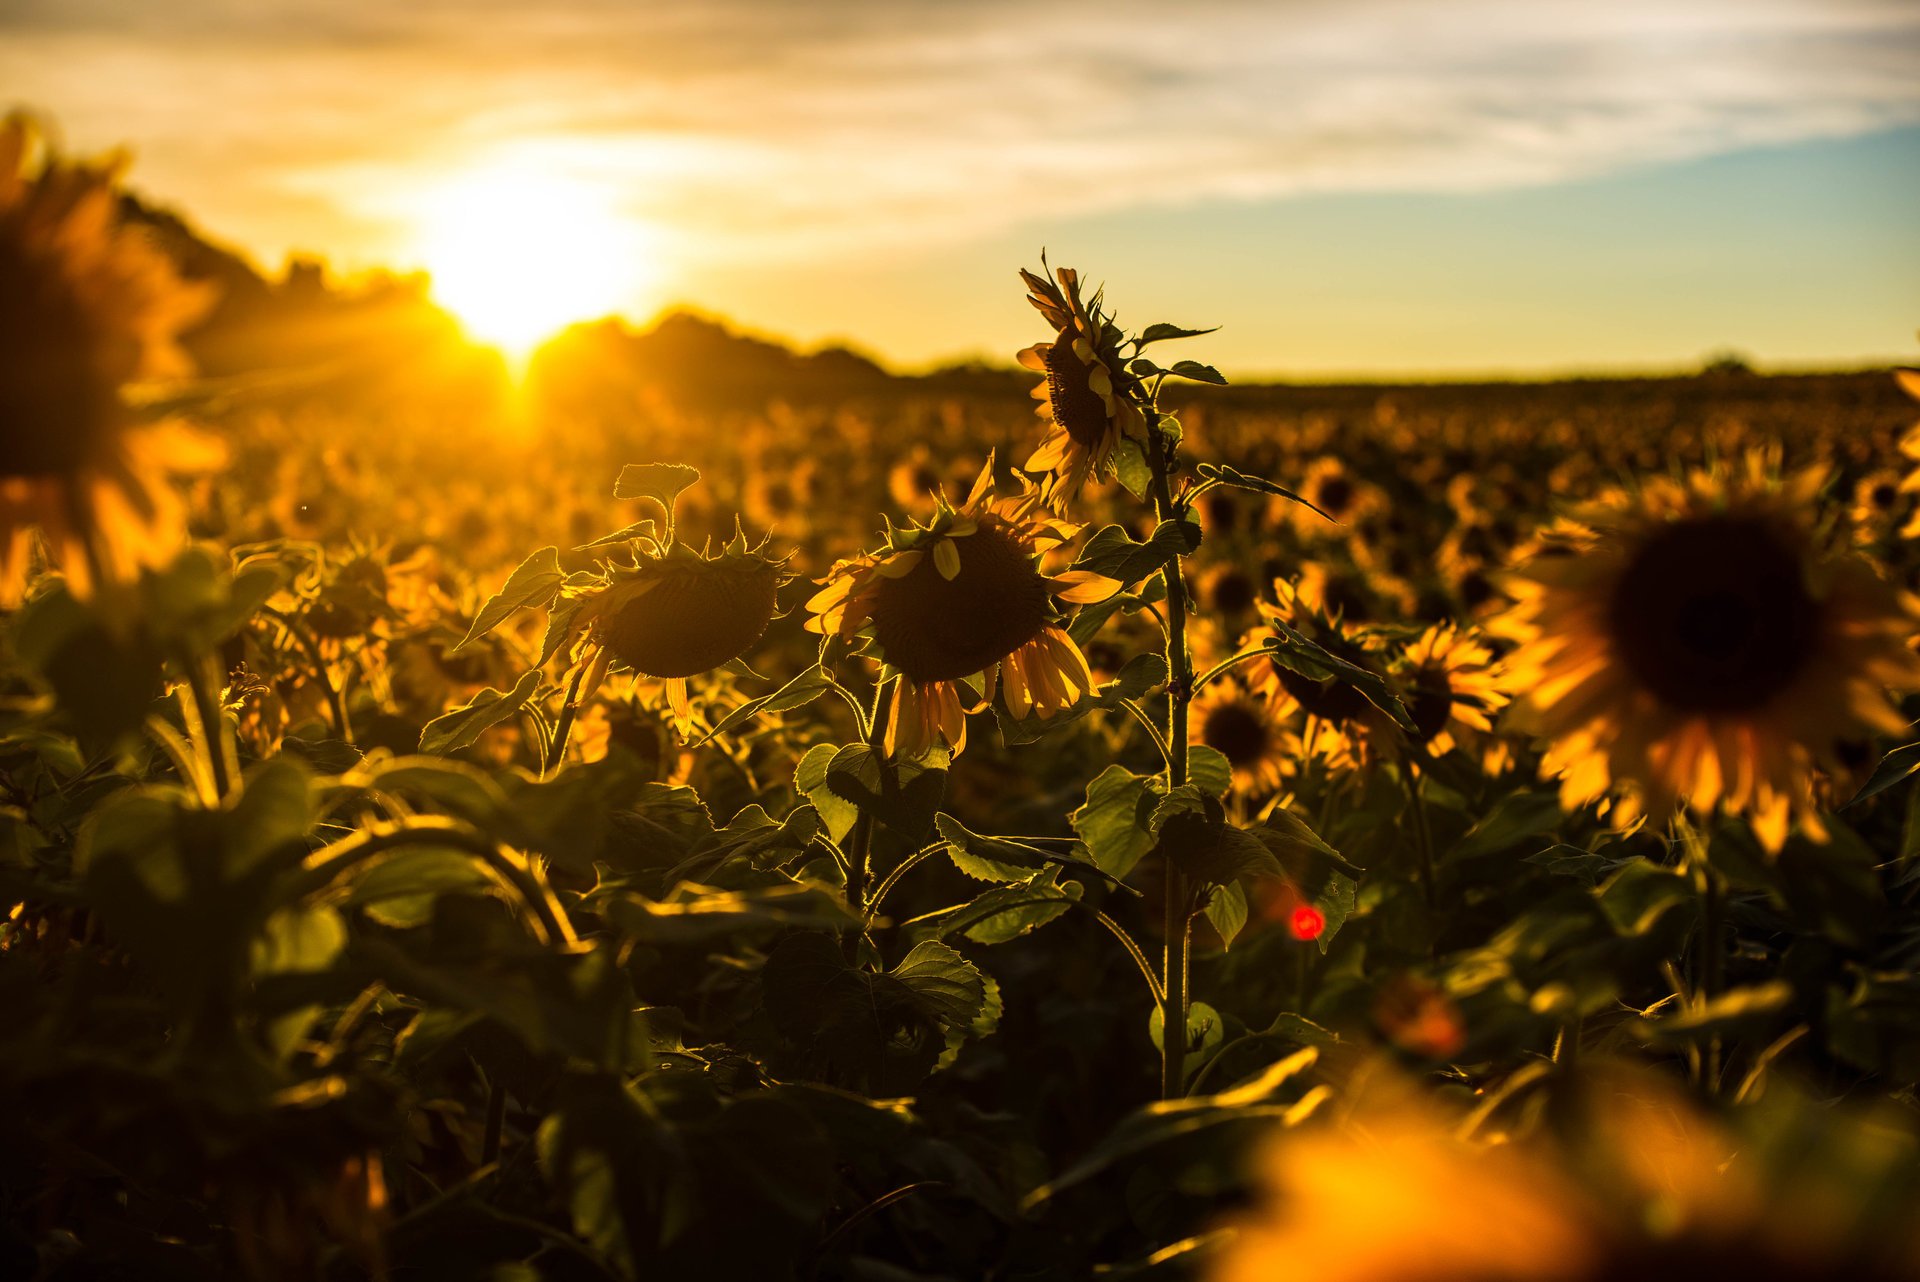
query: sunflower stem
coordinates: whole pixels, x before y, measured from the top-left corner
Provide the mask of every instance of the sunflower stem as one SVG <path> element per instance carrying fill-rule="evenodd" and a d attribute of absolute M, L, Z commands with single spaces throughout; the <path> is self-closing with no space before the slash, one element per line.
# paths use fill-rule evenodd
<path fill-rule="evenodd" d="M 1161 1093 L 1164 1100 L 1183 1096 L 1186 1059 L 1191 890 L 1183 870 L 1170 860 L 1166 862 L 1163 913 L 1164 953 L 1162 967 L 1162 1060 Z M 1193 693 L 1194 675 L 1187 640 L 1187 596 L 1180 554 L 1171 552 L 1164 567 L 1167 596 L 1166 652 L 1169 704 L 1166 775 L 1170 790 L 1187 784 L 1189 773 L 1189 704 Z M 1158 410 L 1148 398 L 1148 461 L 1152 478 L 1152 495 L 1157 525 L 1179 520 L 1182 512 L 1172 497 L 1170 479 L 1173 463 L 1165 437 L 1158 427 Z"/>
<path fill-rule="evenodd" d="M 542 777 L 549 776 L 558 769 L 567 748 L 573 724 L 576 718 L 581 688 L 589 664 L 580 664 L 570 684 L 543 763 Z"/>
<path fill-rule="evenodd" d="M 182 650 L 176 659 L 186 676 L 191 703 L 185 705 L 197 725 L 188 725 L 206 758 L 216 800 L 224 800 L 232 790 L 239 766 L 229 739 L 226 719 L 210 674 L 209 662 Z"/>
<path fill-rule="evenodd" d="M 870 854 L 875 818 L 872 809 L 863 807 L 857 816 L 848 851 L 847 870 L 847 899 L 850 907 L 863 921 L 867 919 L 866 888 L 870 871 Z M 882 772 L 891 770 L 884 746 L 891 719 L 893 694 L 898 678 L 876 683 L 873 706 L 866 725 L 866 742 Z M 847 941 L 850 962 L 857 957 L 861 934 L 849 935 Z"/>

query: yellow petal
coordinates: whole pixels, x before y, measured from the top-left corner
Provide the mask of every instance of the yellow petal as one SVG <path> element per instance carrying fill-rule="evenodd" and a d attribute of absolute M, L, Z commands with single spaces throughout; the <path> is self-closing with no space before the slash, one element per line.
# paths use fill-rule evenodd
<path fill-rule="evenodd" d="M 944 579 L 951 581 L 957 577 L 961 569 L 961 558 L 957 545 L 950 539 L 942 539 L 936 545 L 934 551 L 935 566 Z"/>

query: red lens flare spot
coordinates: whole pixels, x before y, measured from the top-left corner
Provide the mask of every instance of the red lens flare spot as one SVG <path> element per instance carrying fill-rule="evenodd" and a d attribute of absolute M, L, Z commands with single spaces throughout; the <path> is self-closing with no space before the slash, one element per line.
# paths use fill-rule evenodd
<path fill-rule="evenodd" d="M 1306 941 L 1318 938 L 1324 932 L 1326 920 L 1321 911 L 1310 905 L 1301 905 L 1293 910 L 1289 919 L 1289 929 L 1296 939 Z"/>

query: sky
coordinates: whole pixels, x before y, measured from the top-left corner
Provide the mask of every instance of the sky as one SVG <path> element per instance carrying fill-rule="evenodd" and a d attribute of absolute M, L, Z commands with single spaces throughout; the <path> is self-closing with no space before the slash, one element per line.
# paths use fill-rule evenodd
<path fill-rule="evenodd" d="M 1013 272 L 1048 255 L 1105 284 L 1122 323 L 1221 324 L 1190 353 L 1243 375 L 1446 374 L 1683 368 L 1725 348 L 1777 367 L 1914 359 L 1920 309 L 1920 5 L 1910 0 L 1284 0 L 1034 5 L 1010 0 L 542 0 L 411 0 L 0 0 L 0 93 L 50 118 L 71 149 L 131 148 L 134 185 L 274 269 L 289 252 L 320 253 L 346 273 L 384 265 L 441 272 L 453 297 L 486 269 L 515 278 L 559 316 L 616 309 L 640 319 L 682 302 L 806 344 L 843 339 L 907 368 L 963 357 L 1004 360 L 1040 335 Z"/>

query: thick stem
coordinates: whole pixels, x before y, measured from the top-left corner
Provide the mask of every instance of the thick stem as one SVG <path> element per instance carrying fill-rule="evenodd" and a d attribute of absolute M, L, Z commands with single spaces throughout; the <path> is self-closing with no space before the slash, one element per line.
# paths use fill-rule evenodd
<path fill-rule="evenodd" d="M 1184 1092 L 1191 901 L 1192 889 L 1183 871 L 1169 860 L 1165 867 L 1165 893 L 1163 909 L 1164 951 L 1162 969 L 1162 1099 L 1179 1098 Z M 1168 669 L 1167 779 L 1170 788 L 1182 787 L 1189 779 L 1189 707 L 1195 679 L 1187 643 L 1187 595 L 1180 555 L 1171 552 L 1164 568 L 1167 598 L 1166 658 Z M 1149 410 L 1148 459 L 1152 475 L 1152 495 L 1157 525 L 1180 519 L 1180 512 L 1172 497 L 1170 479 L 1172 463 L 1155 411 Z"/>
<path fill-rule="evenodd" d="M 866 889 L 870 874 L 870 854 L 875 818 L 871 808 L 863 808 L 856 819 L 848 851 L 847 898 L 850 909 L 864 921 L 867 917 Z M 891 717 L 895 679 L 876 684 L 873 708 L 867 720 L 867 744 L 882 772 L 892 769 L 885 755 L 885 744 Z M 849 936 L 847 943 L 850 954 L 857 954 L 859 936 Z"/>
<path fill-rule="evenodd" d="M 207 761 L 216 798 L 223 801 L 232 791 L 238 767 L 227 732 L 226 721 L 206 661 L 182 651 L 177 660 L 187 676 L 194 719 L 199 722 L 197 737 Z"/>

